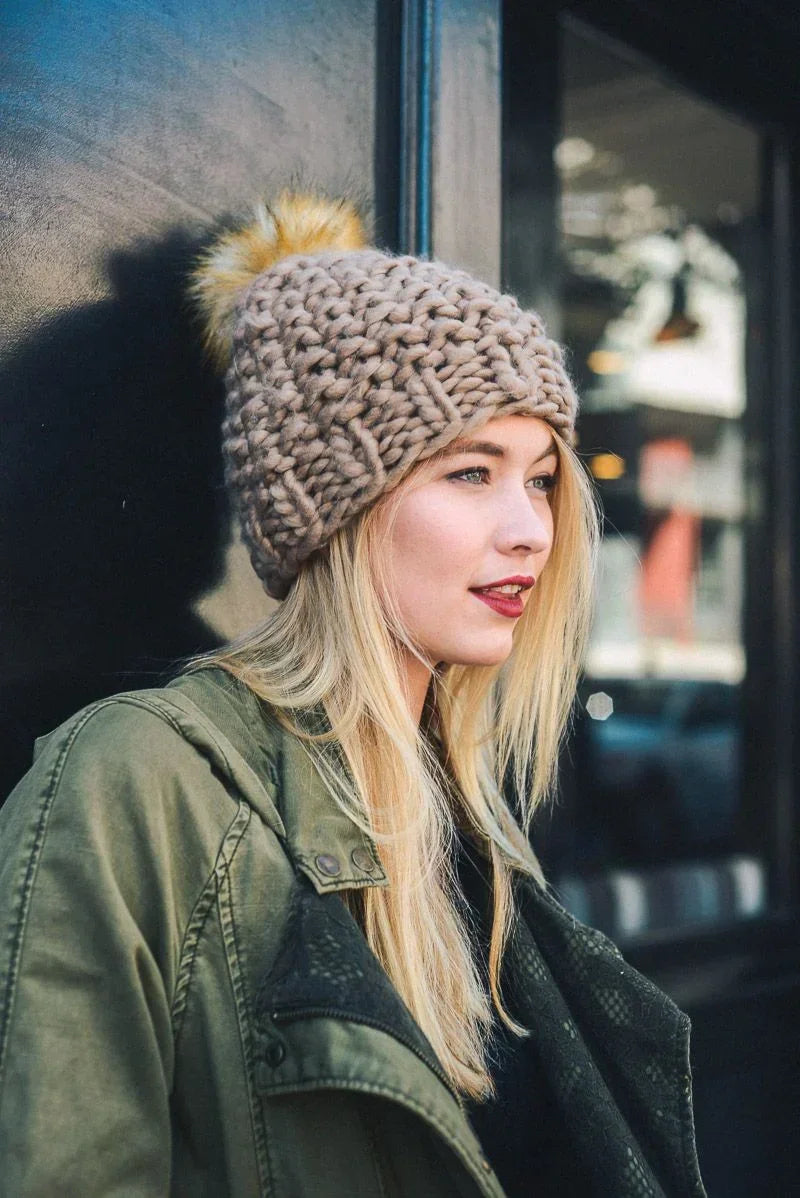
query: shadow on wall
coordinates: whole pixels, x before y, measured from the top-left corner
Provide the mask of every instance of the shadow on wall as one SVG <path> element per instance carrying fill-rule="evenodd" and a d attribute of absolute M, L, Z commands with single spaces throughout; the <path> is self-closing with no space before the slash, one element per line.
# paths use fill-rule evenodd
<path fill-rule="evenodd" d="M 203 357 L 198 333 L 184 295 L 186 273 L 200 246 L 196 237 L 177 231 L 113 255 L 107 264 L 113 292 L 108 300 L 55 314 L 18 343 L 0 372 L 0 412 L 5 442 L 5 462 L 0 483 L 0 527 L 4 528 L 1 642 L 2 648 L 0 802 L 30 764 L 33 740 L 94 698 L 158 681 L 177 657 L 212 647 L 216 635 L 191 610 L 192 601 L 220 578 L 228 526 L 219 449 L 222 389 Z"/>

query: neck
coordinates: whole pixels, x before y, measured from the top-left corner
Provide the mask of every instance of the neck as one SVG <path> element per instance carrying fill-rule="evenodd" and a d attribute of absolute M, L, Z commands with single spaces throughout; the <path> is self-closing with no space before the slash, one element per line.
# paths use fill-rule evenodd
<path fill-rule="evenodd" d="M 419 725 L 428 689 L 432 675 L 432 670 L 407 650 L 403 647 L 401 660 L 404 689 L 410 712 L 416 724 Z"/>

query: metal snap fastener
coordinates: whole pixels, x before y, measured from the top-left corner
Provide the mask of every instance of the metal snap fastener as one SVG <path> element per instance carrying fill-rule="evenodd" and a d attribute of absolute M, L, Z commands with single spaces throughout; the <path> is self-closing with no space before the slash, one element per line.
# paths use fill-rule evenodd
<path fill-rule="evenodd" d="M 485 1156 L 481 1156 L 480 1160 L 483 1167 L 486 1172 L 491 1172 L 492 1167 L 489 1161 Z"/>
<path fill-rule="evenodd" d="M 376 867 L 376 863 L 368 850 L 364 848 L 355 848 L 351 854 L 351 859 L 354 865 L 360 870 L 367 873 L 371 873 L 375 871 Z"/>
<path fill-rule="evenodd" d="M 315 863 L 319 871 L 327 876 L 334 877 L 341 873 L 341 864 L 336 856 L 329 854 L 318 854 L 315 859 Z"/>
<path fill-rule="evenodd" d="M 268 1064 L 273 1067 L 277 1067 L 283 1060 L 285 1056 L 285 1046 L 279 1041 L 271 1041 L 267 1046 L 265 1052 L 265 1058 Z"/>

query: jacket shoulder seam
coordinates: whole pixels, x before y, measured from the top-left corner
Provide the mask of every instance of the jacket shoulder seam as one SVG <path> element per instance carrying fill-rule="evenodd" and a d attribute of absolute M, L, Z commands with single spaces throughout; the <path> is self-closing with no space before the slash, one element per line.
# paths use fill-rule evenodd
<path fill-rule="evenodd" d="M 240 1045 L 246 1080 L 250 1120 L 256 1164 L 262 1185 L 271 1185 L 270 1168 L 264 1128 L 258 1116 L 257 1101 L 253 1086 L 254 1066 L 252 1035 L 252 1012 L 248 1007 L 242 968 L 242 951 L 238 934 L 229 867 L 232 855 L 220 872 L 217 893 L 217 900 L 229 979 L 237 1018 Z M 232 848 L 235 853 L 241 839 L 241 835 Z"/>
<path fill-rule="evenodd" d="M 201 720 L 203 730 L 223 760 L 229 776 L 240 791 L 242 799 L 252 807 L 252 803 L 237 776 L 237 769 L 231 759 L 230 752 L 236 756 L 258 784 L 269 801 L 273 818 L 266 818 L 263 810 L 259 809 L 262 819 L 280 837 L 286 835 L 274 799 L 263 786 L 251 766 L 231 743 L 222 731 L 199 706 L 185 696 L 181 696 L 183 702 L 188 703 L 195 714 L 193 718 Z M 160 695 L 154 699 L 145 694 L 122 696 L 127 701 L 147 709 L 161 717 L 166 722 L 188 743 L 193 744 L 186 736 L 180 722 L 173 713 L 186 718 L 190 713 L 171 697 Z"/>
<path fill-rule="evenodd" d="M 127 696 L 118 696 L 108 702 L 115 701 L 133 706 L 137 706 L 150 712 L 169 725 L 184 742 L 197 752 L 197 748 L 187 739 L 178 721 L 169 709 L 171 705 L 167 700 L 163 703 L 155 702 L 144 695 L 129 695 Z M 210 726 L 205 729 L 223 758 L 227 767 L 230 776 L 234 777 L 234 771 L 224 745 L 214 733 Z M 174 710 L 181 711 L 176 706 Z"/>
<path fill-rule="evenodd" d="M 174 1042 L 176 1046 L 182 1027 L 200 941 L 206 922 L 218 898 L 220 887 L 225 878 L 250 821 L 251 809 L 247 803 L 240 800 L 237 811 L 227 830 L 217 853 L 212 869 L 198 897 L 184 931 L 171 1007 L 171 1018 Z"/>

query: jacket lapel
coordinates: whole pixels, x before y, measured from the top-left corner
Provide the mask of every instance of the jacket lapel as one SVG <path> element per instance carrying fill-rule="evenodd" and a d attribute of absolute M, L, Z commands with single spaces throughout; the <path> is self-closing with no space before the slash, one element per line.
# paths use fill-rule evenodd
<path fill-rule="evenodd" d="M 293 894 L 291 912 L 281 950 L 261 989 L 257 1002 L 257 1016 L 261 1022 L 269 1018 L 278 1029 L 297 1020 L 312 1018 L 335 1018 L 381 1030 L 411 1050 L 456 1097 L 427 1039 L 405 1006 L 371 950 L 357 924 L 338 895 L 320 895 L 305 878 L 299 878 Z"/>
<path fill-rule="evenodd" d="M 278 767 L 280 780 L 280 807 L 286 833 L 286 849 L 299 870 L 307 877 L 318 894 L 340 890 L 389 885 L 373 842 L 341 808 L 333 798 L 308 750 L 299 738 L 281 728 Z M 335 745 L 328 744 L 326 754 L 332 773 L 346 774 L 347 767 Z M 327 724 L 318 716 L 318 730 L 325 730 Z"/>
<path fill-rule="evenodd" d="M 260 1058 L 256 1074 L 256 1086 L 263 1097 L 328 1089 L 369 1093 L 401 1105 L 423 1120 L 439 1142 L 444 1141 L 471 1179 L 469 1190 L 459 1188 L 457 1192 L 503 1198 L 501 1187 L 490 1168 L 459 1101 L 432 1048 L 378 962 L 338 893 L 321 893 L 304 873 L 298 874 L 282 945 L 260 988 L 253 1014 Z M 434 1192 L 454 1192 L 443 1181 Z"/>

